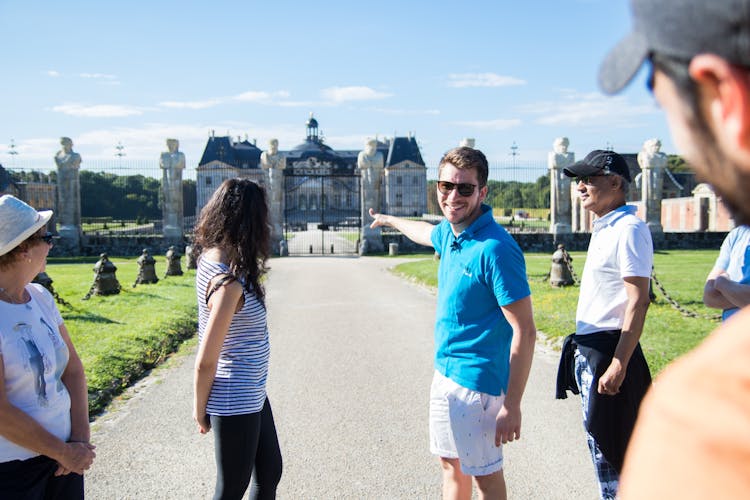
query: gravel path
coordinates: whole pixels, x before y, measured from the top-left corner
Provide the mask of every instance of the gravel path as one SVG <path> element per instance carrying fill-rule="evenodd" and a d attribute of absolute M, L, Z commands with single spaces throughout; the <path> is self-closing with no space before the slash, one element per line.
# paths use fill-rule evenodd
<path fill-rule="evenodd" d="M 427 401 L 432 372 L 432 332 L 436 300 L 433 292 L 402 280 L 386 270 L 401 259 L 310 257 L 273 259 L 267 287 L 272 356 L 268 390 L 278 428 L 284 460 L 284 474 L 277 496 L 282 499 L 351 499 L 440 498 L 440 472 L 435 458 L 428 453 Z M 93 441 L 97 446 L 97 458 L 86 479 L 87 499 L 211 499 L 215 474 L 212 435 L 199 436 L 191 419 L 193 348 L 177 356 L 139 384 L 94 423 Z M 579 399 L 553 400 L 557 355 L 540 346 L 537 351 L 523 406 L 524 418 L 521 440 L 505 447 L 506 475 L 510 499 L 596 499 L 596 487 L 582 429 Z"/>

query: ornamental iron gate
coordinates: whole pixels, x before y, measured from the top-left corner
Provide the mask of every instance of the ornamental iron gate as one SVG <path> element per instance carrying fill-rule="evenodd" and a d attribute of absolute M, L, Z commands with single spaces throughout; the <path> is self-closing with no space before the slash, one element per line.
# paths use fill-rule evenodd
<path fill-rule="evenodd" d="M 285 201 L 283 230 L 288 249 L 290 255 L 324 255 L 357 254 L 359 244 L 361 220 L 360 203 L 360 176 L 355 174 L 340 175 L 300 173 L 293 171 L 285 171 Z"/>

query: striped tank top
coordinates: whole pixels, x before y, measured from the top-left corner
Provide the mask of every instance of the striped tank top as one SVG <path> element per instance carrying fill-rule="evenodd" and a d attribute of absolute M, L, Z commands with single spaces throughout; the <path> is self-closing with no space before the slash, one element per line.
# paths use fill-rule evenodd
<path fill-rule="evenodd" d="M 246 291 L 243 283 L 244 305 L 234 315 L 220 353 L 215 378 L 207 404 L 206 413 L 211 415 L 226 416 L 260 412 L 266 399 L 266 386 L 270 349 L 265 306 L 261 303 L 253 292 Z M 211 280 L 218 275 L 230 274 L 229 267 L 225 264 L 201 258 L 198 263 L 196 278 L 196 286 L 198 309 L 198 327 L 199 341 L 203 342 L 204 335 L 210 312 L 205 300 L 207 288 Z"/>

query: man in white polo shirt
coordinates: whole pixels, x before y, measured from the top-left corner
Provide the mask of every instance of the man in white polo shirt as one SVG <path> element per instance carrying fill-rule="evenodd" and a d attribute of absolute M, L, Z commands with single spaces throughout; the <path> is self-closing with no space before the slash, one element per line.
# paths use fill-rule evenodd
<path fill-rule="evenodd" d="M 583 160 L 563 169 L 566 175 L 574 178 L 583 207 L 596 215 L 581 281 L 576 320 L 576 332 L 565 340 L 558 379 L 558 398 L 564 398 L 566 389 L 582 394 L 583 418 L 589 446 L 597 474 L 602 499 L 615 498 L 626 447 L 635 422 L 640 402 L 651 382 L 650 373 L 639 344 L 649 303 L 649 283 L 653 260 L 653 246 L 650 232 L 646 224 L 635 215 L 636 207 L 628 206 L 625 200 L 631 178 L 628 167 L 623 157 L 613 151 L 594 150 Z"/>

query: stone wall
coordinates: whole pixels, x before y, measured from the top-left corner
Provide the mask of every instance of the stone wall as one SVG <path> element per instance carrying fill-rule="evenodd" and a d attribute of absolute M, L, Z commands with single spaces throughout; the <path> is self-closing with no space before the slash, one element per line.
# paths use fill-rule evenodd
<path fill-rule="evenodd" d="M 170 245 L 175 245 L 180 254 L 184 253 L 187 240 L 177 245 L 171 240 L 166 240 L 162 235 L 148 236 L 139 236 L 83 235 L 82 240 L 81 251 L 74 254 L 65 249 L 63 245 L 55 245 L 50 252 L 51 257 L 80 255 L 87 256 L 98 256 L 102 253 L 119 256 L 141 256 L 143 248 L 147 248 L 152 255 L 164 255 L 168 249 Z"/>

